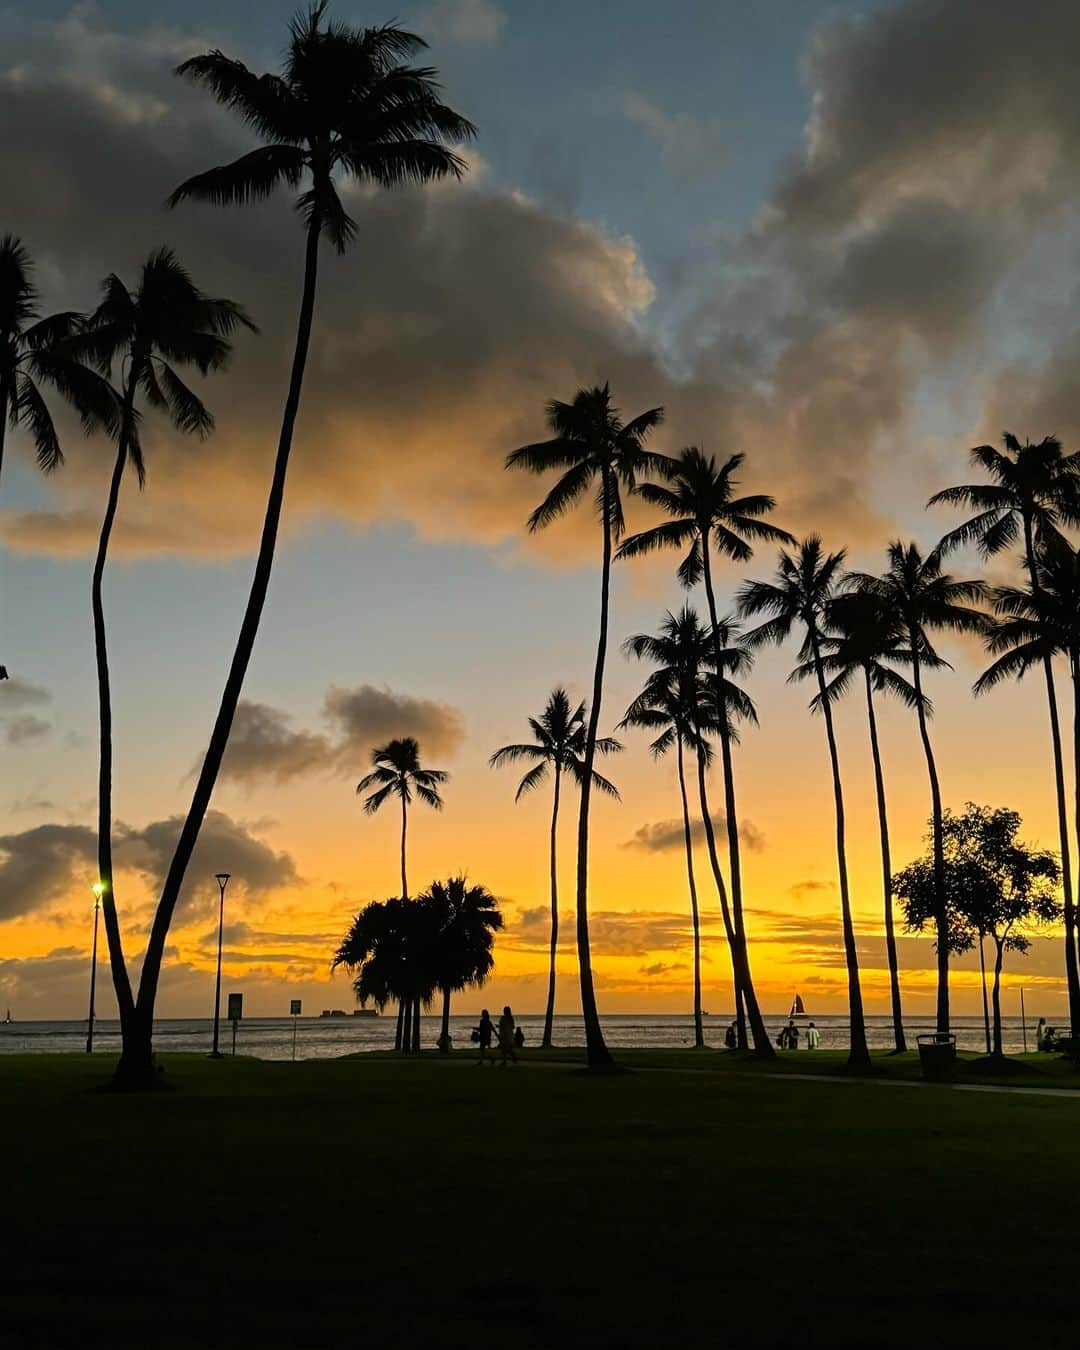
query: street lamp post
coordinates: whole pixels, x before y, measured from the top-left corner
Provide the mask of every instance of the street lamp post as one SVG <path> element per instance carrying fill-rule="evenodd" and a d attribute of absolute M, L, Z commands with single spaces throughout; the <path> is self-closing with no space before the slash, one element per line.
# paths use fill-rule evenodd
<path fill-rule="evenodd" d="M 95 897 L 92 951 L 86 1053 L 92 1053 L 94 1033 L 98 931 L 101 896 L 105 886 L 100 882 L 96 882 L 91 888 Z"/>
<path fill-rule="evenodd" d="M 219 1047 L 220 1002 L 222 963 L 223 921 L 223 911 L 225 890 L 231 874 L 225 873 L 218 873 L 215 878 L 219 886 L 220 897 L 219 910 L 219 927 L 213 1037 L 213 1044 L 210 1058 L 221 1058 Z"/>

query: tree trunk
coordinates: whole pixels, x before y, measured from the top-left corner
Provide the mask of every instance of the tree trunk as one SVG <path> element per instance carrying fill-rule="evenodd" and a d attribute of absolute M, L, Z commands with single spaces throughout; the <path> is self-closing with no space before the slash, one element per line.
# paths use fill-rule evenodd
<path fill-rule="evenodd" d="M 399 1000 L 396 1021 L 395 1042 L 394 1047 L 395 1051 L 401 1051 L 403 1048 L 403 1034 L 405 1011 L 405 1004 L 404 1000 Z"/>
<path fill-rule="evenodd" d="M 419 997 L 414 1000 L 413 1015 L 412 1050 L 417 1054 L 421 1048 L 421 1028 L 420 1024 L 421 1014 L 421 1001 Z"/>
<path fill-rule="evenodd" d="M 738 1048 L 747 1049 L 746 1022 L 748 1013 L 755 1052 L 760 1056 L 773 1057 L 775 1053 L 761 1018 L 751 974 L 742 900 L 741 847 L 739 839 L 730 732 L 725 715 L 720 716 L 720 738 L 729 861 L 731 875 L 733 924 L 740 957 L 740 974 L 735 987 Z M 718 712 L 725 712 L 722 694 L 721 651 L 718 632 L 718 616 L 711 571 L 710 542 L 707 532 L 702 531 L 703 576 L 710 618 L 717 683 Z"/>
<path fill-rule="evenodd" d="M 1004 940 L 995 937 L 995 958 L 992 991 L 993 1021 L 993 1057 L 998 1058 L 1003 1057 L 1002 1023 L 1000 997 L 1000 981 L 1003 963 Z"/>
<path fill-rule="evenodd" d="M 267 508 L 249 596 L 215 723 L 189 808 L 162 890 L 149 938 L 140 981 L 134 1041 L 125 1044 L 117 1074 L 145 1075 L 151 1057 L 153 1014 L 167 936 L 187 868 L 217 780 L 258 631 L 271 576 L 294 431 L 311 334 L 316 292 L 320 219 L 317 214 L 310 220 L 307 235 L 303 289 L 292 368 Z"/>
<path fill-rule="evenodd" d="M 1052 658 L 1048 653 L 1043 659 L 1043 664 L 1050 723 L 1059 837 L 1063 898 L 1063 918 L 1065 930 L 1065 964 L 1069 1005 L 1070 1035 L 1075 1039 L 1080 1032 L 1080 970 L 1078 966 L 1076 934 L 1076 911 L 1072 880 L 1068 818 L 1061 735 L 1053 669 Z M 1025 551 L 1033 596 L 1042 594 L 1036 566 L 1032 526 L 1029 518 L 1024 518 Z"/>
<path fill-rule="evenodd" d="M 402 817 L 400 857 L 402 896 L 402 900 L 408 900 L 409 896 L 406 871 L 406 843 L 407 821 L 407 803 L 403 794 L 401 800 Z"/>
<path fill-rule="evenodd" d="M 878 739 L 870 668 L 864 667 L 869 732 L 874 771 L 882 863 L 884 916 L 887 955 L 890 977 L 891 1003 L 895 1053 L 904 1053 L 907 1048 L 903 1022 L 892 901 L 891 857 L 884 778 Z"/>
<path fill-rule="evenodd" d="M 123 1041 L 125 1045 L 132 1030 L 134 999 L 123 949 L 115 897 L 111 841 L 112 817 L 112 719 L 110 677 L 103 600 L 103 579 L 128 450 L 138 372 L 138 356 L 132 352 L 131 366 L 123 398 L 122 417 L 117 449 L 92 577 L 91 592 L 99 709 L 98 858 L 98 880 L 102 888 L 101 899 L 113 983 L 117 1000 Z"/>
<path fill-rule="evenodd" d="M 548 993 L 542 1042 L 542 1048 L 551 1048 L 553 1043 L 553 1024 L 556 984 L 556 962 L 559 926 L 557 862 L 557 826 L 560 802 L 561 765 L 556 763 L 554 770 L 554 783 L 550 838 L 550 872 L 551 920 Z"/>
<path fill-rule="evenodd" d="M 611 478 L 607 465 L 602 468 L 601 502 L 602 524 L 602 572 L 600 621 L 580 793 L 576 889 L 576 925 L 582 1010 L 589 1067 L 595 1069 L 609 1068 L 615 1062 L 605 1044 L 596 1003 L 591 961 L 588 914 L 588 864 L 589 814 L 597 735 L 601 705 L 608 633 L 610 577 L 612 548 L 610 510 Z"/>
<path fill-rule="evenodd" d="M 439 1051 L 443 1054 L 448 1054 L 450 1049 L 449 1040 L 450 1009 L 451 1003 L 451 987 L 447 984 L 443 989 L 443 1004 L 440 1036 L 439 1041 Z"/>
<path fill-rule="evenodd" d="M 685 780 L 683 742 L 681 735 L 677 739 L 677 765 L 684 829 L 684 836 L 688 882 L 691 908 L 693 939 L 693 1005 L 695 1040 L 695 1048 L 704 1048 L 703 1023 L 701 1001 L 701 943 L 699 910 L 694 868 L 691 826 Z"/>
<path fill-rule="evenodd" d="M 912 679 L 916 694 L 916 709 L 920 736 L 926 761 L 931 793 L 933 854 L 938 985 L 937 992 L 936 1029 L 939 1034 L 948 1034 L 950 1022 L 949 997 L 949 942 L 943 837 L 943 815 L 940 789 L 935 760 L 928 732 L 921 683 L 921 672 L 918 650 L 921 634 L 910 623 L 908 628 L 912 657 Z"/>
<path fill-rule="evenodd" d="M 833 724 L 831 703 L 828 696 L 816 629 L 809 625 L 808 631 L 817 680 L 822 714 L 824 719 L 833 780 L 837 855 L 844 945 L 848 979 L 851 1028 L 851 1040 L 848 1065 L 863 1071 L 871 1066 L 867 1043 L 855 938 L 850 903 L 846 857 L 845 816 L 840 768 Z"/>
<path fill-rule="evenodd" d="M 11 397 L 11 392 L 7 383 L 3 381 L 0 385 L 0 480 L 2 480 L 2 475 L 9 405 Z"/>
<path fill-rule="evenodd" d="M 772 1058 L 775 1054 L 762 1020 L 752 983 L 748 979 L 744 950 L 737 940 L 716 847 L 715 834 L 707 794 L 704 753 L 700 745 L 697 752 L 699 798 L 708 853 L 718 897 L 732 964 L 733 982 L 736 988 L 741 980 L 747 992 L 747 1008 L 756 1055 L 761 1058 Z"/>
<path fill-rule="evenodd" d="M 979 933 L 979 950 L 984 1029 L 985 1047 L 988 1055 L 991 1051 L 991 1034 L 990 1019 L 987 995 L 987 987 L 984 944 L 985 934 Z"/>
<path fill-rule="evenodd" d="M 413 1000 L 407 996 L 403 1001 L 404 1017 L 401 1049 L 404 1054 L 412 1053 L 412 1028 Z"/>

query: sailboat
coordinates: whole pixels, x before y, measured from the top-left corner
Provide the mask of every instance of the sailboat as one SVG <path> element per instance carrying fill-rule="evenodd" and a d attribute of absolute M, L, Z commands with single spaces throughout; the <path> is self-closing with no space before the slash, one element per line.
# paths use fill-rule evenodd
<path fill-rule="evenodd" d="M 789 1015 L 789 1019 L 805 1018 L 807 1014 L 801 995 L 796 992 L 793 997 L 793 1001 Z"/>
<path fill-rule="evenodd" d="M 9 1024 L 13 1021 L 10 1008 L 8 1008 L 4 1019 L 4 1024 Z"/>

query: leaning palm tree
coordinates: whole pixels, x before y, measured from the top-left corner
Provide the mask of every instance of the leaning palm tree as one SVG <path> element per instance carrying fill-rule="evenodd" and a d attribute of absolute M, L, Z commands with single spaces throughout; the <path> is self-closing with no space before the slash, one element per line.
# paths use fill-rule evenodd
<path fill-rule="evenodd" d="M 1060 527 L 1080 524 L 1080 454 L 1064 454 L 1060 440 L 1050 436 L 1037 443 L 1022 443 L 1011 433 L 1003 434 L 1004 453 L 987 444 L 971 450 L 972 463 L 990 476 L 990 483 L 965 484 L 943 490 L 930 498 L 928 505 L 943 504 L 975 509 L 975 514 L 945 536 L 937 548 L 943 552 L 973 542 L 986 558 L 1018 543 L 1033 586 L 1039 585 L 1035 551 L 1043 542 L 1058 535 Z M 1080 979 L 1076 943 L 1076 911 L 1073 884 L 1063 755 L 1052 662 L 1048 655 L 1043 662 L 1055 779 L 1064 908 L 1065 963 L 1072 1037 L 1080 1033 Z"/>
<path fill-rule="evenodd" d="M 375 814 L 390 797 L 397 797 L 401 805 L 401 840 L 400 845 L 401 899 L 409 900 L 406 863 L 408 807 L 414 796 L 434 809 L 441 810 L 444 804 L 438 788 L 450 777 L 445 771 L 424 768 L 420 762 L 420 748 L 415 738 L 405 737 L 392 740 L 372 752 L 373 770 L 357 783 L 356 794 L 370 793 L 363 803 L 366 814 Z M 399 1012 L 397 1039 L 408 1041 L 411 1032 L 414 1049 L 419 1049 L 420 1015 L 418 1001 L 409 1009 L 403 1005 Z"/>
<path fill-rule="evenodd" d="M 738 606 L 743 615 L 769 615 L 765 622 L 746 636 L 745 641 L 752 646 L 768 642 L 779 644 L 799 625 L 803 634 L 799 655 L 801 662 L 811 661 L 814 667 L 833 780 L 838 873 L 851 1025 L 849 1066 L 862 1071 L 870 1065 L 849 890 L 846 853 L 846 825 L 841 774 L 824 662 L 823 639 L 827 630 L 827 611 L 837 589 L 845 552 L 825 553 L 819 536 L 811 536 L 803 540 L 794 554 L 781 550 L 777 572 L 772 582 L 747 582 L 739 589 Z"/>
<path fill-rule="evenodd" d="M 986 586 L 979 580 L 958 580 L 941 571 L 942 556 L 935 551 L 924 557 L 916 544 L 894 541 L 887 550 L 888 568 L 882 577 L 852 572 L 845 585 L 874 599 L 904 634 L 910 664 L 915 710 L 928 774 L 932 811 L 937 905 L 937 1032 L 942 1035 L 949 1033 L 949 970 L 948 913 L 944 855 L 942 802 L 937 767 L 927 726 L 932 709 L 923 694 L 922 671 L 931 664 L 944 665 L 929 639 L 930 630 L 980 634 L 985 628 L 986 614 L 966 603 L 984 598 Z"/>
<path fill-rule="evenodd" d="M 449 1021 L 452 993 L 471 986 L 478 987 L 484 984 L 494 965 L 493 949 L 495 932 L 503 927 L 503 918 L 496 899 L 483 885 L 469 885 L 465 877 L 460 875 L 443 882 L 436 881 L 418 898 L 432 932 L 433 961 L 436 983 L 443 996 L 442 1016 L 439 1051 L 448 1054 L 450 1047 Z"/>
<path fill-rule="evenodd" d="M 882 870 L 884 918 L 895 1054 L 907 1050 L 903 1020 L 893 908 L 892 869 L 885 782 L 879 743 L 874 697 L 875 693 L 891 693 L 911 708 L 917 699 L 913 685 L 893 667 L 909 660 L 904 631 L 894 616 L 868 595 L 847 594 L 836 597 L 827 608 L 825 632 L 822 637 L 823 665 L 829 678 L 826 690 L 829 700 L 836 701 L 858 681 L 864 688 L 878 815 Z M 816 678 L 817 670 L 812 658 L 793 671 L 792 679 Z M 810 702 L 813 708 L 821 707 L 820 693 Z"/>
<path fill-rule="evenodd" d="M 720 624 L 712 575 L 711 550 L 735 562 L 748 562 L 753 555 L 752 542 L 794 543 L 792 535 L 762 519 L 775 508 L 775 499 L 765 494 L 736 496 L 739 481 L 734 475 L 746 458 L 741 453 L 730 456 L 722 465 L 697 447 L 686 447 L 677 458 L 664 457 L 658 461 L 658 471 L 664 482 L 642 484 L 640 496 L 666 514 L 669 520 L 626 539 L 616 557 L 629 558 L 669 547 L 687 551 L 677 573 L 687 590 L 704 581 L 714 648 L 714 670 L 720 678 Z M 719 719 L 719 738 L 724 781 L 726 823 L 734 923 L 739 943 L 745 947 L 746 937 L 743 910 L 741 856 L 728 719 Z M 736 983 L 738 1048 L 746 1049 L 745 998 L 755 996 Z M 763 1045 L 769 1043 L 762 1027 Z"/>
<path fill-rule="evenodd" d="M 507 456 L 506 468 L 520 468 L 539 474 L 561 469 L 561 476 L 528 520 L 531 533 L 545 528 L 575 506 L 592 486 L 597 485 L 596 508 L 600 517 L 602 546 L 600 616 L 591 701 L 583 759 L 577 849 L 576 917 L 581 996 L 589 1066 L 602 1069 L 614 1063 L 605 1043 L 597 1011 L 591 961 L 588 918 L 588 852 L 590 804 L 608 637 L 610 576 L 613 546 L 625 532 L 621 490 L 634 491 L 639 476 L 653 467 L 658 457 L 644 448 L 648 435 L 662 421 L 663 409 L 655 407 L 624 423 L 606 385 L 578 391 L 570 404 L 554 400 L 548 405 L 547 416 L 551 439 L 521 447 Z"/>
<path fill-rule="evenodd" d="M 177 72 L 201 84 L 263 139 L 263 144 L 232 162 L 189 178 L 172 193 L 170 205 L 191 198 L 225 206 L 267 197 L 279 186 L 302 190 L 295 201 L 306 231 L 304 274 L 294 353 L 267 507 L 248 600 L 212 733 L 177 846 L 162 888 L 144 962 L 139 995 L 139 1040 L 125 1046 L 121 1072 L 142 1081 L 152 1078 L 152 1019 L 162 959 L 180 889 L 218 776 L 254 646 L 269 585 L 314 316 L 320 240 L 325 235 L 341 253 L 357 229 L 338 196 L 337 180 L 346 176 L 377 189 L 427 183 L 465 173 L 465 161 L 449 147 L 473 137 L 476 128 L 441 102 L 434 70 L 404 63 L 427 45 L 419 37 L 392 24 L 361 29 L 325 22 L 325 2 L 293 18 L 283 72 L 260 76 L 218 50 L 184 61 Z"/>
<path fill-rule="evenodd" d="M 557 829 L 563 771 L 568 772 L 580 786 L 583 778 L 586 735 L 585 703 L 572 710 L 566 690 L 557 686 L 539 717 L 528 719 L 535 741 L 502 746 L 490 757 L 489 764 L 494 768 L 510 762 L 534 762 L 519 783 L 515 801 L 544 782 L 550 770 L 553 781 L 553 793 L 549 851 L 551 919 L 549 950 L 549 978 L 542 1047 L 550 1048 L 552 1044 L 556 978 L 556 961 L 559 927 L 557 860 Z M 606 778 L 595 771 L 591 774 L 593 786 L 618 800 L 618 789 Z M 623 749 L 616 739 L 600 737 L 596 742 L 596 754 L 607 755 Z"/>
<path fill-rule="evenodd" d="M 140 402 L 165 416 L 177 430 L 204 438 L 213 430 L 213 418 L 201 399 L 182 379 L 177 368 L 192 365 L 203 377 L 226 366 L 231 354 L 231 336 L 241 325 L 254 330 L 251 320 L 236 302 L 203 294 L 169 248 L 158 248 L 143 265 L 133 288 L 112 273 L 103 283 L 101 302 L 68 343 L 69 349 L 110 377 L 115 366 L 120 369 L 119 418 L 116 430 L 116 450 L 92 577 L 92 605 L 99 706 L 98 874 L 112 973 L 125 1038 L 134 1033 L 135 1005 L 124 957 L 115 901 L 112 852 L 112 716 L 110 676 L 103 597 L 103 582 L 124 473 L 130 464 L 141 489 L 145 481 Z"/>

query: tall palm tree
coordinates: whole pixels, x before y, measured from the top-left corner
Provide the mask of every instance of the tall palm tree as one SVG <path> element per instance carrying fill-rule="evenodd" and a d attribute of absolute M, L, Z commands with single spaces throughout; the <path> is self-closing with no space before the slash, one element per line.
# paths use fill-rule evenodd
<path fill-rule="evenodd" d="M 826 689 L 829 700 L 836 701 L 856 683 L 862 683 L 865 695 L 870 747 L 874 773 L 882 868 L 884 918 L 895 1053 L 904 1053 L 907 1047 L 903 1021 L 898 960 L 894 926 L 892 870 L 885 783 L 877 729 L 874 693 L 891 693 L 912 708 L 916 697 L 913 685 L 892 667 L 909 659 L 904 632 L 894 616 L 870 596 L 852 593 L 835 597 L 826 609 L 826 629 L 821 639 L 823 667 L 829 677 Z M 816 678 L 817 670 L 812 659 L 797 667 L 792 678 Z M 819 693 L 810 705 L 819 709 L 822 700 Z"/>
<path fill-rule="evenodd" d="M 668 521 L 625 539 L 616 557 L 629 558 L 669 547 L 687 551 L 677 573 L 687 590 L 704 581 L 714 648 L 714 671 L 720 678 L 720 625 L 712 575 L 711 550 L 735 562 L 748 562 L 753 555 L 752 542 L 794 543 L 792 535 L 762 519 L 775 508 L 775 499 L 765 494 L 736 496 L 739 480 L 734 476 L 746 457 L 740 453 L 731 456 L 722 464 L 693 445 L 674 458 L 664 457 L 657 462 L 658 473 L 666 482 L 642 484 L 640 496 L 669 516 Z M 719 736 L 724 782 L 726 825 L 735 929 L 740 946 L 747 946 L 743 909 L 741 854 L 728 719 L 719 719 Z M 746 1049 L 745 997 L 755 998 L 752 990 L 748 993 L 736 982 L 738 1048 Z M 749 979 L 748 955 L 745 965 Z"/>
<path fill-rule="evenodd" d="M 306 233 L 303 284 L 291 372 L 265 517 L 248 600 L 210 740 L 155 914 L 139 988 L 139 1041 L 125 1047 L 121 1073 L 144 1082 L 152 1076 L 152 1019 L 165 943 L 183 880 L 218 776 L 259 627 L 271 575 L 288 468 L 313 323 L 320 239 L 325 235 L 340 253 L 346 248 L 356 229 L 337 192 L 337 179 L 348 176 L 379 189 L 426 183 L 465 173 L 465 162 L 449 146 L 472 138 L 476 128 L 441 102 L 434 70 L 403 63 L 427 45 L 419 37 L 392 24 L 361 29 L 324 21 L 327 4 L 319 3 L 294 18 L 282 73 L 259 75 L 217 50 L 184 61 L 177 72 L 206 87 L 217 100 L 234 111 L 265 143 L 232 162 L 189 178 L 172 193 L 170 205 L 192 198 L 218 205 L 241 205 L 270 195 L 279 186 L 300 189 L 296 202 Z"/>
<path fill-rule="evenodd" d="M 434 881 L 418 900 L 428 914 L 431 927 L 436 983 L 443 996 L 442 1018 L 439 1048 L 441 1053 L 448 1053 L 450 1048 L 449 1023 L 452 991 L 483 985 L 494 965 L 493 953 L 494 933 L 502 928 L 503 920 L 496 898 L 482 885 L 468 885 L 465 877 L 459 875 L 444 882 Z"/>
<path fill-rule="evenodd" d="M 115 273 L 104 279 L 101 302 L 68 343 L 69 349 L 92 363 L 107 377 L 120 367 L 119 418 L 116 430 L 116 452 L 92 577 L 92 605 L 99 707 L 98 875 L 114 985 L 125 1039 L 134 1033 L 135 1005 L 124 957 L 115 900 L 112 852 L 112 716 L 110 675 L 103 598 L 103 581 L 124 473 L 130 463 L 141 489 L 146 479 L 141 437 L 142 415 L 139 403 L 165 415 L 177 430 L 204 438 L 213 430 L 213 418 L 197 394 L 183 381 L 176 367 L 192 366 L 203 376 L 222 369 L 231 357 L 231 336 L 241 326 L 254 330 L 254 324 L 236 302 L 203 294 L 169 248 L 159 248 L 149 255 L 131 289 Z"/>
<path fill-rule="evenodd" d="M 405 737 L 392 740 L 372 752 L 373 771 L 360 780 L 356 788 L 357 795 L 371 791 L 364 803 L 364 812 L 374 815 L 391 796 L 396 796 L 401 804 L 401 841 L 400 845 L 401 899 L 409 900 L 406 863 L 407 812 L 414 795 L 433 809 L 441 810 L 444 804 L 438 788 L 450 777 L 445 771 L 426 769 L 420 764 L 420 749 L 415 738 Z M 399 1010 L 397 1038 L 408 1043 L 411 1035 L 414 1050 L 419 1049 L 420 1027 L 419 1001 L 415 999 L 412 1006 L 403 1005 Z"/>
<path fill-rule="evenodd" d="M 534 742 L 505 745 L 493 753 L 488 763 L 494 768 L 510 762 L 533 761 L 533 767 L 527 771 L 519 783 L 515 801 L 544 782 L 550 769 L 553 780 L 553 793 L 549 848 L 551 921 L 549 952 L 549 978 L 542 1047 L 552 1046 L 557 952 L 559 925 L 557 865 L 557 833 L 562 773 L 567 770 L 579 785 L 583 779 L 586 726 L 584 701 L 572 710 L 566 690 L 558 686 L 550 696 L 543 712 L 539 717 L 527 719 L 535 738 Z M 596 739 L 596 753 L 604 755 L 618 752 L 623 748 L 617 740 L 609 737 Z M 593 786 L 618 800 L 618 789 L 607 779 L 595 771 L 592 775 Z"/>
<path fill-rule="evenodd" d="M 865 1071 L 870 1065 L 849 889 L 846 854 L 846 825 L 841 774 L 824 662 L 823 638 L 827 630 L 828 609 L 838 586 L 845 552 L 825 553 L 819 536 L 808 536 L 794 553 L 780 552 L 777 572 L 772 582 L 745 582 L 738 593 L 739 611 L 744 615 L 769 615 L 765 622 L 746 636 L 745 641 L 752 646 L 768 642 L 779 644 L 787 638 L 798 624 L 802 628 L 800 661 L 813 663 L 833 779 L 837 858 L 843 937 L 847 971 L 851 1029 L 849 1066 Z"/>
<path fill-rule="evenodd" d="M 915 542 L 894 541 L 887 550 L 888 569 L 882 577 L 853 572 L 845 584 L 872 597 L 904 632 L 910 662 L 915 710 L 929 779 L 933 826 L 934 870 L 937 899 L 937 1030 L 940 1035 L 949 1033 L 949 969 L 948 916 L 944 855 L 942 802 L 936 762 L 928 729 L 931 710 L 922 690 L 922 670 L 930 664 L 945 664 L 937 655 L 928 635 L 931 630 L 980 633 L 985 629 L 986 615 L 966 602 L 980 600 L 985 594 L 985 584 L 977 580 L 958 580 L 943 572 L 941 555 L 935 551 L 924 557 Z"/>
<path fill-rule="evenodd" d="M 431 909 L 396 897 L 383 902 L 371 902 L 355 917 L 332 962 L 332 969 L 342 966 L 355 973 L 354 988 L 362 1007 L 370 1000 L 380 1012 L 394 999 L 402 1009 L 432 1004 L 437 986 L 435 951 L 436 936 Z M 398 1038 L 394 1048 L 407 1053 L 417 1048 L 410 1037 Z"/>
<path fill-rule="evenodd" d="M 938 547 L 942 552 L 973 542 L 987 558 L 1019 542 L 1032 585 L 1039 586 L 1035 549 L 1046 539 L 1057 535 L 1060 527 L 1080 524 L 1080 454 L 1065 454 L 1060 441 L 1051 435 L 1036 443 L 1022 443 L 1011 433 L 1003 434 L 1004 453 L 987 444 L 971 450 L 972 463 L 990 476 L 990 483 L 965 484 L 943 490 L 930 498 L 928 505 L 943 504 L 975 509 L 976 514 L 945 536 Z M 1055 780 L 1064 909 L 1065 961 L 1072 1037 L 1080 1034 L 1080 973 L 1077 954 L 1076 910 L 1072 876 L 1063 753 L 1052 662 L 1048 655 L 1043 662 Z"/>
<path fill-rule="evenodd" d="M 546 411 L 551 437 L 546 441 L 522 446 L 507 456 L 506 468 L 520 468 L 539 474 L 561 469 L 561 476 L 528 520 L 531 533 L 547 527 L 578 503 L 590 487 L 597 485 L 596 506 L 600 519 L 602 540 L 600 616 L 591 701 L 586 734 L 580 796 L 577 857 L 576 920 L 582 1007 L 589 1067 L 604 1068 L 614 1063 L 603 1039 L 596 1003 L 589 942 L 588 909 L 588 859 L 589 815 L 608 636 L 610 576 L 613 547 L 625 532 L 621 490 L 634 491 L 639 476 L 654 466 L 657 456 L 645 449 L 645 440 L 662 419 L 663 409 L 655 407 L 624 423 L 613 403 L 607 384 L 579 391 L 570 403 L 551 400 Z"/>

